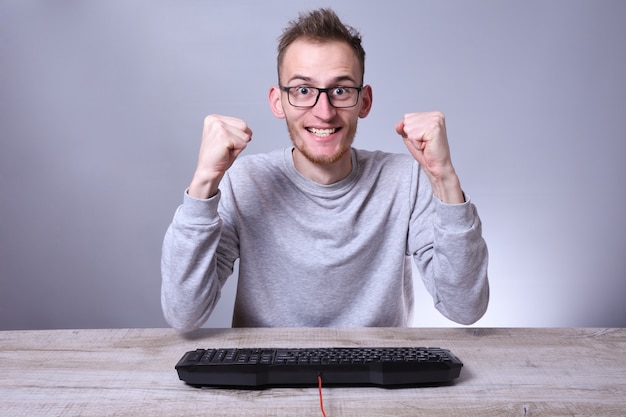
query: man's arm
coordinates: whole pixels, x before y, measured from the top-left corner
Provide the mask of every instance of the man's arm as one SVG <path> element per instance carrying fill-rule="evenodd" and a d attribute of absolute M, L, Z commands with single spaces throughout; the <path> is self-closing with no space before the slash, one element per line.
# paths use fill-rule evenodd
<path fill-rule="evenodd" d="M 417 219 L 417 229 L 427 227 L 429 231 L 422 236 L 414 237 L 412 244 L 415 262 L 422 275 L 425 286 L 433 298 L 436 309 L 449 319 L 460 324 L 469 325 L 479 320 L 486 312 L 489 300 L 488 265 L 488 253 L 487 246 L 482 236 L 482 225 L 474 205 L 469 200 L 462 204 L 445 204 L 436 198 L 425 195 L 423 199 L 430 202 L 427 207 L 421 213 L 421 219 Z M 429 184 L 425 181 L 422 188 L 427 189 Z"/>
<path fill-rule="evenodd" d="M 487 308 L 489 297 L 488 270 L 488 250 L 483 238 L 480 219 L 473 204 L 466 200 L 451 160 L 444 115 L 439 112 L 407 114 L 396 126 L 397 133 L 401 135 L 409 151 L 419 163 L 428 180 L 419 184 L 418 207 L 412 220 L 413 235 L 409 244 L 415 249 L 414 258 L 426 285 L 435 302 L 435 306 L 445 317 L 462 324 L 472 324 L 483 316 Z M 432 189 L 433 198 L 422 190 Z"/>
<path fill-rule="evenodd" d="M 222 283 L 220 282 L 215 254 L 220 240 L 222 222 L 217 213 L 217 205 L 221 194 L 206 200 L 195 199 L 186 193 L 183 204 L 176 211 L 172 222 L 166 232 L 162 246 L 161 267 L 162 280 L 161 301 L 165 319 L 171 326 L 181 331 L 189 331 L 201 327 L 208 318 L 219 299 Z"/>
<path fill-rule="evenodd" d="M 217 254 L 221 233 L 222 220 L 217 211 L 219 199 L 218 187 L 226 172 L 251 139 L 252 132 L 242 120 L 223 116 L 213 115 L 205 119 L 197 167 L 190 185 L 184 197 L 184 202 L 178 209 L 165 235 L 161 257 L 162 287 L 161 301 L 165 318 L 171 326 L 183 331 L 188 331 L 202 326 L 209 316 L 218 301 L 223 282 L 232 272 L 232 262 L 219 260 Z"/>

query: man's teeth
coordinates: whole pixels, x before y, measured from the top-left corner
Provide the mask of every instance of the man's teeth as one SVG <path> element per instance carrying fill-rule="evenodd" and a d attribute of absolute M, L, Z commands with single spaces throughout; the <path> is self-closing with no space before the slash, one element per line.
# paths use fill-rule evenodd
<path fill-rule="evenodd" d="M 309 132 L 310 132 L 317 136 L 322 137 L 326 137 L 332 134 L 336 131 L 336 128 L 328 129 L 324 129 L 308 128 Z"/>

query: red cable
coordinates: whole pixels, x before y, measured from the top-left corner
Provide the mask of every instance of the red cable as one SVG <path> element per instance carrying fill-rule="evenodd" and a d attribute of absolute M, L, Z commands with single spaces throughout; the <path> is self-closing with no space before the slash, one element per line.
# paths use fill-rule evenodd
<path fill-rule="evenodd" d="M 325 412 L 323 404 L 322 387 L 322 379 L 320 374 L 318 374 L 318 388 L 320 400 L 320 406 L 323 417 L 327 417 Z"/>

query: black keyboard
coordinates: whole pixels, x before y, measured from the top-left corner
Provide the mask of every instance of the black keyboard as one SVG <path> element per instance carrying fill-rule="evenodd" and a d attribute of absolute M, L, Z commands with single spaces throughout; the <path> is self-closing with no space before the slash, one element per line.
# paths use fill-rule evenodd
<path fill-rule="evenodd" d="M 200 349 L 185 353 L 175 367 L 181 380 L 191 385 L 199 386 L 255 388 L 278 387 L 297 387 L 316 386 L 320 376 L 324 386 L 381 386 L 385 387 L 425 385 L 440 385 L 448 383 L 459 376 L 463 363 L 448 350 L 434 347 L 384 347 L 378 348 L 350 347 L 348 348 L 304 348 L 290 349 L 276 348 Z"/>

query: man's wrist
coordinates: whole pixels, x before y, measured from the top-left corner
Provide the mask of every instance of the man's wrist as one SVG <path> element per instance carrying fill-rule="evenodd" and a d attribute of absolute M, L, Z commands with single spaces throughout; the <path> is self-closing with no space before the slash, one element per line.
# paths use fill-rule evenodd
<path fill-rule="evenodd" d="M 444 203 L 449 204 L 461 204 L 465 202 L 465 197 L 460 185 L 460 180 L 456 174 L 453 174 L 446 177 L 438 178 L 431 178 L 431 185 L 435 196 Z"/>
<path fill-rule="evenodd" d="M 199 199 L 207 199 L 212 197 L 217 194 L 219 185 L 221 178 L 202 178 L 197 172 L 193 178 L 189 186 L 188 190 L 188 194 L 192 197 Z"/>

